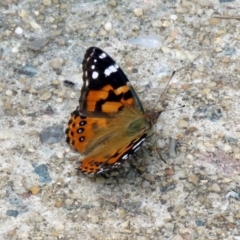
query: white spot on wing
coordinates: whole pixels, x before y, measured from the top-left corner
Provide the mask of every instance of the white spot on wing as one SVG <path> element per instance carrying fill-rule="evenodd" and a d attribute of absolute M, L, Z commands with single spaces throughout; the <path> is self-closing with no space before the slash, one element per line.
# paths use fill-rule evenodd
<path fill-rule="evenodd" d="M 88 72 L 86 70 L 85 72 L 85 77 L 89 76 L 88 75 Z"/>
<path fill-rule="evenodd" d="M 92 64 L 91 69 L 95 69 L 95 65 L 93 65 Z"/>
<path fill-rule="evenodd" d="M 94 59 L 95 64 L 97 61 L 97 59 Z"/>
<path fill-rule="evenodd" d="M 104 74 L 107 76 L 108 76 L 112 73 L 117 72 L 117 68 L 113 65 L 109 66 L 106 70 L 105 68 Z"/>
<path fill-rule="evenodd" d="M 106 76 L 109 76 L 111 73 L 111 71 L 107 68 L 104 72 Z"/>
<path fill-rule="evenodd" d="M 138 142 L 137 144 L 134 145 L 132 148 L 132 150 L 137 151 L 139 147 L 145 141 L 145 138 L 141 139 L 141 141 Z M 137 149 L 136 148 L 137 148 Z M 135 150 L 136 149 L 136 150 Z"/>
<path fill-rule="evenodd" d="M 103 53 L 99 55 L 99 58 L 102 59 L 106 57 L 107 55 L 104 53 Z"/>
<path fill-rule="evenodd" d="M 128 159 L 128 154 L 126 154 L 121 158 L 125 160 Z"/>
<path fill-rule="evenodd" d="M 119 67 L 116 63 L 115 63 L 114 65 L 117 70 Z"/>
<path fill-rule="evenodd" d="M 94 71 L 93 70 L 92 77 L 93 79 L 97 79 L 99 75 L 98 72 Z"/>
<path fill-rule="evenodd" d="M 138 147 L 133 151 L 135 152 L 139 150 L 140 146 Z"/>

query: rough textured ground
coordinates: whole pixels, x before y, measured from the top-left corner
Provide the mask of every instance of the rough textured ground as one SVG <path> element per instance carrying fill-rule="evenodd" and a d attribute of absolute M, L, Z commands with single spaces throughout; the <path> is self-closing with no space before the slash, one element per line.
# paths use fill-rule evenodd
<path fill-rule="evenodd" d="M 202 240 L 217 239 L 240 240 L 240 188 L 239 184 L 240 160 L 239 140 L 240 136 L 240 83 L 240 24 L 238 19 L 220 19 L 213 16 L 239 16 L 240 2 L 231 0 L 157 1 L 150 0 L 118 1 L 112 0 L 108 2 L 101 0 L 92 1 L 28 0 L 8 0 L 0 2 L 0 188 L 0 239 L 112 239 L 123 240 L 130 239 L 143 240 L 147 239 Z M 91 46 L 97 46 L 108 52 L 125 71 L 139 95 L 145 109 L 154 111 L 160 108 L 173 109 L 183 105 L 186 107 L 163 112 L 158 121 L 152 141 L 158 144 L 147 143 L 135 156 L 130 163 L 125 164 L 122 170 L 111 173 L 109 178 L 89 178 L 76 174 L 77 161 L 81 158 L 65 142 L 64 130 L 70 115 L 77 105 L 81 83 L 81 64 L 85 50 Z M 173 70 L 177 70 L 165 93 L 161 95 Z M 161 161 L 156 149 L 156 145 L 166 161 Z M 73 81 L 74 85 L 64 83 L 65 80 Z"/>

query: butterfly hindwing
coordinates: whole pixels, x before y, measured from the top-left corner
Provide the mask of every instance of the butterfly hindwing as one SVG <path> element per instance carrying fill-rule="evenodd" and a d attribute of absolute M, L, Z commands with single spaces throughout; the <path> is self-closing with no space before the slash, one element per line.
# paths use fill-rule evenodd
<path fill-rule="evenodd" d="M 107 158 L 107 161 L 105 156 L 95 157 L 97 156 L 90 156 L 85 158 L 81 163 L 81 164 L 78 169 L 82 172 L 88 174 L 99 174 L 99 173 L 108 171 L 114 169 L 118 168 L 126 161 L 137 151 L 144 141 L 146 137 L 146 133 L 141 134 L 138 139 L 135 139 L 126 146 L 125 146 L 118 151 L 116 152 L 112 152 L 110 157 Z"/>

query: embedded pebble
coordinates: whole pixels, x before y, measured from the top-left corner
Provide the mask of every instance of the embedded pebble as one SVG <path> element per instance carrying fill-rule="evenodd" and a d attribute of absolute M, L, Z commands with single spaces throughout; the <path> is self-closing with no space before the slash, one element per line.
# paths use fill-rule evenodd
<path fill-rule="evenodd" d="M 58 199 L 58 201 L 57 199 L 54 205 L 56 208 L 60 208 L 63 204 L 63 200 L 62 199 Z"/>
<path fill-rule="evenodd" d="M 56 102 L 59 103 L 63 102 L 63 99 L 62 98 L 58 98 L 57 97 Z"/>
<path fill-rule="evenodd" d="M 188 124 L 188 122 L 184 120 L 180 120 L 178 123 L 178 126 L 181 128 L 187 128 Z"/>
<path fill-rule="evenodd" d="M 181 209 L 178 213 L 181 217 L 183 217 L 187 215 L 187 211 L 185 209 Z"/>
<path fill-rule="evenodd" d="M 204 7 L 208 7 L 212 5 L 211 1 L 207 0 L 199 0 L 198 3 L 199 5 Z"/>
<path fill-rule="evenodd" d="M 52 2 L 51 0 L 42 0 L 43 5 L 47 6 L 51 6 Z"/>
<path fill-rule="evenodd" d="M 143 10 L 141 8 L 137 8 L 135 9 L 134 10 L 134 14 L 138 17 L 143 15 Z"/>
<path fill-rule="evenodd" d="M 109 6 L 114 8 L 117 7 L 118 3 L 117 5 L 117 1 L 113 0 L 111 0 L 107 3 L 108 5 Z"/>
<path fill-rule="evenodd" d="M 63 127 L 62 125 L 57 125 L 55 126 L 48 127 L 41 131 L 40 134 L 40 140 L 42 144 L 51 144 L 56 143 L 61 141 L 65 135 L 64 136 Z"/>
<path fill-rule="evenodd" d="M 44 183 L 48 183 L 52 181 L 52 180 L 48 172 L 48 169 L 46 165 L 44 164 L 39 165 L 35 164 L 33 164 L 34 170 L 37 175 L 38 173 L 39 178 L 39 182 Z"/>
<path fill-rule="evenodd" d="M 39 193 L 41 189 L 39 188 L 41 187 L 35 186 L 31 187 L 30 186 L 29 191 L 34 195 L 35 195 Z"/>
<path fill-rule="evenodd" d="M 16 210 L 7 210 L 6 213 L 6 215 L 14 217 L 17 217 L 19 214 L 20 213 Z"/>
<path fill-rule="evenodd" d="M 107 32 L 108 31 L 112 30 L 112 23 L 110 22 L 106 22 L 104 26 L 104 28 Z"/>
<path fill-rule="evenodd" d="M 36 39 L 29 41 L 28 46 L 28 48 L 33 50 L 37 51 L 41 49 L 45 46 L 46 46 L 49 41 L 49 39 L 47 38 L 36 38 Z"/>
<path fill-rule="evenodd" d="M 142 188 L 149 188 L 150 186 L 150 185 L 149 181 L 144 180 L 142 184 Z"/>
<path fill-rule="evenodd" d="M 51 98 L 52 95 L 51 92 L 46 92 L 39 97 L 40 100 L 45 101 Z"/>
<path fill-rule="evenodd" d="M 58 58 L 52 59 L 49 63 L 50 66 L 54 69 L 58 69 L 62 66 L 64 62 L 63 58 L 59 57 Z"/>
<path fill-rule="evenodd" d="M 6 93 L 7 96 L 12 96 L 13 94 L 14 93 L 10 90 L 7 90 Z"/>
<path fill-rule="evenodd" d="M 217 193 L 221 192 L 221 188 L 220 187 L 217 183 L 213 183 L 211 187 L 211 189 L 213 192 L 217 192 Z"/>
<path fill-rule="evenodd" d="M 24 30 L 20 27 L 18 27 L 15 29 L 15 33 L 19 35 L 22 35 L 23 31 Z"/>
<path fill-rule="evenodd" d="M 194 185 L 198 185 L 200 180 L 201 179 L 197 176 L 198 175 L 192 174 L 188 177 L 188 181 L 194 184 Z"/>

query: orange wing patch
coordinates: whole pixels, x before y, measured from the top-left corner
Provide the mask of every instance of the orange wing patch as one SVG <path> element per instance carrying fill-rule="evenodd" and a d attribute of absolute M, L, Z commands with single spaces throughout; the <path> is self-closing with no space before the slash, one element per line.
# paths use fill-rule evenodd
<path fill-rule="evenodd" d="M 107 127 L 107 119 L 101 118 L 89 118 L 82 116 L 78 115 L 74 115 L 74 111 L 68 123 L 68 127 L 66 130 L 67 138 L 67 142 L 72 146 L 78 151 L 82 153 L 86 152 L 88 148 L 87 147 L 92 138 L 94 138 L 94 129 L 99 128 Z"/>
<path fill-rule="evenodd" d="M 110 85 L 106 85 L 100 90 L 90 90 L 88 93 L 86 97 L 86 110 L 92 112 L 97 111 L 105 113 L 111 113 L 118 112 L 124 106 L 129 105 L 127 106 L 131 106 L 134 104 L 134 100 L 130 89 L 127 85 L 119 87 L 120 88 L 115 89 Z"/>

